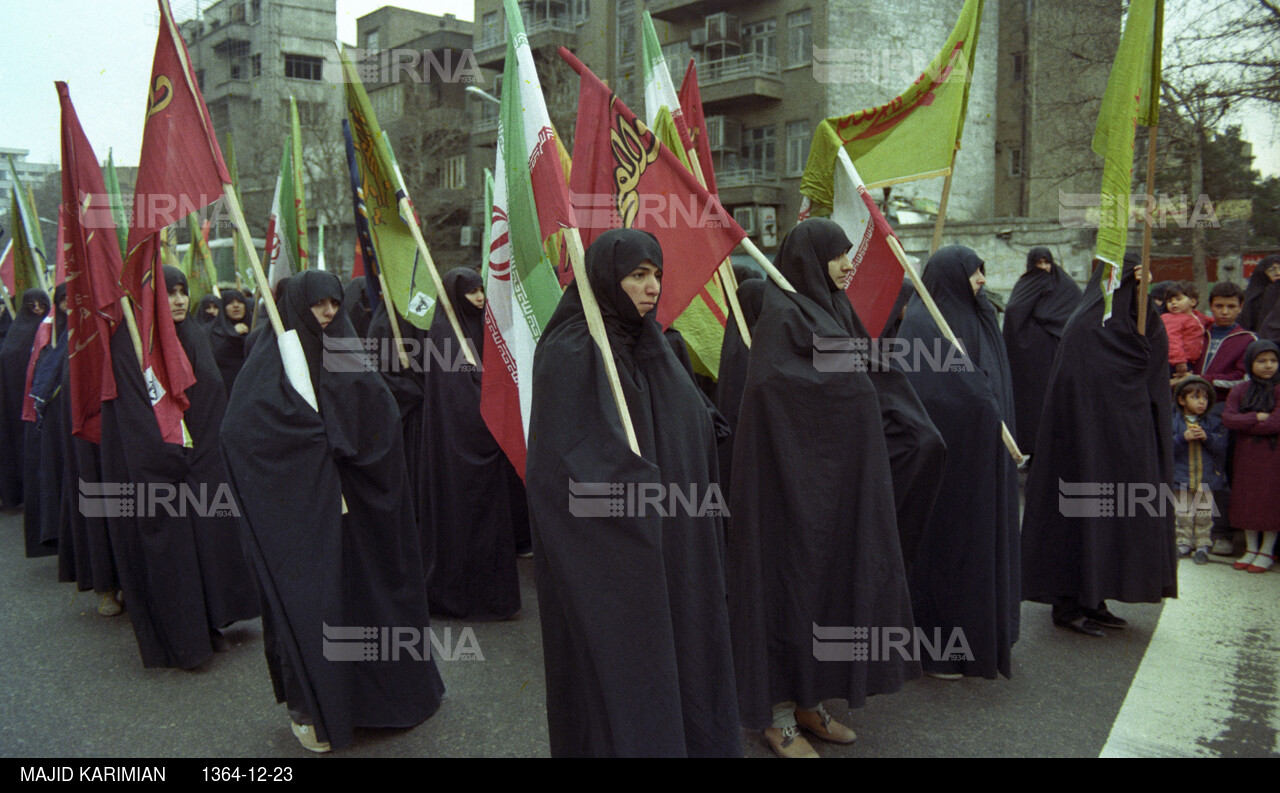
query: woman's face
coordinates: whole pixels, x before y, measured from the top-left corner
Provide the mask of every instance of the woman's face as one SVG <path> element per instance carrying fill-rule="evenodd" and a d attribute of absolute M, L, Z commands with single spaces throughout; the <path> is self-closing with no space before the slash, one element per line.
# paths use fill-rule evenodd
<path fill-rule="evenodd" d="M 1260 379 L 1267 380 L 1274 377 L 1280 365 L 1276 353 L 1270 351 L 1266 351 L 1256 356 L 1252 366 L 1252 373 Z"/>
<path fill-rule="evenodd" d="M 219 314 L 219 305 L 212 303 L 205 305 L 204 312 L 211 317 L 217 317 Z"/>
<path fill-rule="evenodd" d="M 231 300 L 227 305 L 226 310 L 228 319 L 234 322 L 240 321 L 244 318 L 246 310 L 245 304 L 238 300 Z"/>
<path fill-rule="evenodd" d="M 981 266 L 970 275 L 969 280 L 975 297 L 986 282 Z"/>
<path fill-rule="evenodd" d="M 1272 263 L 1265 271 L 1266 274 L 1272 282 L 1280 281 L 1280 262 Z"/>
<path fill-rule="evenodd" d="M 31 314 L 41 317 L 47 316 L 49 309 L 48 304 L 42 301 L 34 301 L 28 304 L 28 309 Z"/>
<path fill-rule="evenodd" d="M 466 293 L 465 296 L 472 305 L 479 309 L 483 309 L 485 305 L 485 293 L 483 287 L 477 287 L 477 288 Z"/>
<path fill-rule="evenodd" d="M 312 305 L 311 310 L 323 330 L 327 328 L 334 318 L 340 306 L 337 300 L 330 298 L 325 298 Z"/>
<path fill-rule="evenodd" d="M 172 318 L 175 323 L 183 322 L 186 318 L 190 300 L 185 288 L 180 283 L 174 285 L 169 292 L 169 300 Z"/>
<path fill-rule="evenodd" d="M 1051 272 L 1053 268 L 1052 263 L 1048 259 L 1041 257 L 1035 262 L 1035 267 L 1047 272 Z"/>
<path fill-rule="evenodd" d="M 835 286 L 841 290 L 847 289 L 856 270 L 851 261 L 847 250 L 837 257 L 828 261 L 828 275 Z"/>
<path fill-rule="evenodd" d="M 644 260 L 629 274 L 623 278 L 621 284 L 624 290 L 634 303 L 639 313 L 643 317 L 655 308 L 661 292 L 661 283 L 662 271 L 649 260 Z"/>

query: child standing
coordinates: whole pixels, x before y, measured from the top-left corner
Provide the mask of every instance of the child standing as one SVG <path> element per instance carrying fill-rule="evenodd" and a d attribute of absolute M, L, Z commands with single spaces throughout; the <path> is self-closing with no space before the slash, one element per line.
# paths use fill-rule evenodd
<path fill-rule="evenodd" d="M 1165 325 L 1169 341 L 1169 360 L 1172 378 L 1179 379 L 1187 374 L 1192 364 L 1200 358 L 1203 351 L 1204 324 L 1195 310 L 1198 298 L 1194 285 L 1184 282 L 1174 282 L 1165 290 L 1165 313 L 1160 317 Z"/>
<path fill-rule="evenodd" d="M 1276 409 L 1280 392 L 1280 346 L 1268 340 L 1258 340 L 1249 345 L 1245 354 L 1245 364 L 1250 380 L 1231 389 L 1222 419 L 1225 426 L 1236 433 L 1234 459 L 1234 485 L 1230 514 L 1232 525 L 1246 530 L 1247 552 L 1234 566 L 1255 573 L 1267 572 L 1275 562 L 1277 535 L 1280 531 L 1280 414 Z"/>
<path fill-rule="evenodd" d="M 1213 385 L 1199 376 L 1191 376 L 1179 382 L 1173 394 L 1178 408 L 1173 412 L 1173 448 L 1175 483 L 1178 488 L 1176 526 L 1177 545 L 1180 556 L 1190 556 L 1194 547 L 1193 562 L 1206 565 L 1211 544 L 1212 512 L 1214 504 L 1212 490 L 1223 487 L 1228 432 L 1219 419 L 1209 412 L 1215 399 Z"/>

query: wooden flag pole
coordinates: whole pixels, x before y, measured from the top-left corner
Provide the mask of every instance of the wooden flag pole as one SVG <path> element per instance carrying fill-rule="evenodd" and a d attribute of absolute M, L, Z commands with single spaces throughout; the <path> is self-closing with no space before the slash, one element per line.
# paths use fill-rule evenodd
<path fill-rule="evenodd" d="M 915 287 L 918 294 L 941 332 L 961 353 L 967 356 L 963 343 L 955 334 L 928 291 L 925 287 L 915 266 L 906 255 L 898 239 L 894 236 L 889 236 L 888 240 L 892 250 Z M 1001 434 L 1003 442 L 1015 462 L 1021 464 L 1024 457 L 1007 425 L 1001 421 Z"/>
<path fill-rule="evenodd" d="M 762 268 L 768 276 L 774 280 L 777 285 L 785 291 L 792 292 L 797 291 L 748 237 L 744 237 L 739 243 L 744 249 Z"/>
<path fill-rule="evenodd" d="M 1145 336 L 1149 287 L 1152 277 L 1150 266 L 1153 226 L 1154 186 L 1156 162 L 1157 126 L 1153 125 L 1149 129 L 1147 172 L 1146 183 L 1148 200 L 1143 234 L 1141 264 L 1144 275 L 1139 284 L 1139 299 L 1137 313 L 1137 327 L 1139 336 Z"/>
<path fill-rule="evenodd" d="M 382 266 L 377 266 L 378 278 L 385 307 L 388 313 L 394 341 L 402 368 L 408 371 L 410 364 L 404 346 L 398 323 L 398 315 L 390 295 Z M 465 348 L 466 344 L 459 335 L 460 344 Z"/>
<path fill-rule="evenodd" d="M 955 164 L 956 155 L 960 145 L 957 140 L 952 155 L 950 167 L 946 171 L 943 188 L 930 249 L 931 256 L 941 247 L 942 238 Z"/>
<path fill-rule="evenodd" d="M 600 351 L 624 432 L 632 452 L 639 456 L 641 454 L 633 425 L 621 386 L 612 352 L 604 326 L 600 310 L 590 285 L 584 266 L 584 250 L 579 230 L 575 228 L 565 229 L 571 263 L 591 335 Z"/>
<path fill-rule="evenodd" d="M 224 183 L 223 190 L 233 222 L 240 233 L 239 237 L 243 249 L 248 256 L 261 296 L 261 300 L 265 301 L 268 316 L 277 337 L 284 335 L 285 331 L 270 286 L 260 260 L 250 241 L 251 237 L 239 202 L 235 195 L 232 185 Z"/>
<path fill-rule="evenodd" d="M 740 306 L 737 294 L 738 283 L 732 268 L 730 259 L 726 258 L 718 267 L 721 289 L 725 296 L 736 320 L 743 343 L 749 350 L 751 346 L 751 336 Z M 694 148 L 690 148 L 686 150 L 690 165 L 690 169 L 701 186 L 705 189 L 707 185 L 701 168 L 699 156 Z"/>
<path fill-rule="evenodd" d="M 401 216 L 405 221 L 426 264 L 436 290 L 437 298 L 437 307 L 443 305 L 452 328 L 462 347 L 463 352 L 469 364 L 476 366 L 476 361 L 469 346 L 463 341 L 465 338 L 450 299 L 444 288 L 443 284 L 417 223 L 412 206 L 407 196 L 399 199 L 399 208 Z M 381 277 L 382 269 L 380 265 L 379 272 Z"/>
<path fill-rule="evenodd" d="M 3 283 L 0 283 L 0 295 L 11 319 L 16 320 L 17 316 L 7 288 Z M 11 239 L 0 256 L 0 262 L 7 258 L 11 252 L 13 243 Z"/>

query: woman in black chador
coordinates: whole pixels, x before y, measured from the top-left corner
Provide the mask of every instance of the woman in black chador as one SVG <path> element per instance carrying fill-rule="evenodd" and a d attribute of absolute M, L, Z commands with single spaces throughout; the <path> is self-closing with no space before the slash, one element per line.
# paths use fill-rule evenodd
<path fill-rule="evenodd" d="M 226 399 L 203 332 L 185 320 L 190 306 L 186 278 L 176 267 L 163 268 L 176 333 L 197 381 L 184 393 L 190 402 L 183 419 L 191 440 L 190 447 L 163 441 L 128 328 L 121 322 L 111 339 L 112 365 L 118 397 L 103 403 L 101 461 L 105 481 L 146 485 L 147 497 L 136 491 L 137 514 L 110 518 L 108 531 L 127 608 L 145 667 L 197 668 L 229 643 L 219 631 L 235 622 L 258 617 L 259 610 L 240 544 L 234 510 L 216 438 Z M 172 495 L 171 510 L 153 500 L 163 487 Z"/>
<path fill-rule="evenodd" d="M 407 480 L 398 407 L 381 377 L 359 365 L 324 365 L 324 339 L 355 339 L 355 332 L 341 307 L 343 292 L 336 276 L 310 269 L 289 280 L 280 309 L 285 328 L 297 331 L 319 410 L 310 406 L 287 379 L 277 337 L 268 329 L 257 342 L 229 402 L 222 428 L 222 446 L 240 510 L 243 542 L 259 585 L 263 609 L 264 647 L 277 701 L 287 703 L 294 733 L 308 750 L 325 751 L 351 744 L 355 727 L 411 727 L 430 717 L 439 706 L 444 688 L 434 661 L 423 652 L 429 645 L 427 600 L 414 515 L 412 487 Z M 385 660 L 350 660 L 352 626 L 418 631 L 416 645 L 387 652 Z"/>
<path fill-rule="evenodd" d="M 641 453 L 631 453 L 599 352 L 589 333 L 577 282 L 569 286 L 545 329 L 535 354 L 527 479 L 547 685 L 547 712 L 553 756 L 741 756 L 724 581 L 722 504 L 716 496 L 716 437 L 705 402 L 667 343 L 653 314 L 659 298 L 663 253 L 655 237 L 642 231 L 615 229 L 601 234 L 586 252 L 585 271 L 598 302 Z M 642 508 L 625 494 L 678 487 L 694 504 Z"/>
<path fill-rule="evenodd" d="M 11 510 L 22 504 L 24 496 L 24 444 L 25 430 L 22 417 L 26 376 L 35 335 L 41 321 L 49 314 L 49 295 L 41 289 L 28 289 L 23 294 L 17 310 L 18 315 L 10 327 L 0 348 L 0 451 L 0 505 Z"/>
<path fill-rule="evenodd" d="M 1064 270 L 1054 260 L 1049 248 L 1035 247 L 1027 254 L 1026 269 L 1015 285 L 1006 304 L 1003 331 L 1013 381 L 1014 403 L 1017 420 L 1016 440 L 1021 452 L 1026 455 L 1033 453 L 1039 421 L 1054 357 L 1068 319 L 1080 301 L 1081 290 Z"/>
<path fill-rule="evenodd" d="M 729 492 L 729 483 L 731 478 L 733 443 L 751 349 L 745 344 L 736 319 L 731 313 L 726 323 L 721 353 L 719 373 L 715 386 L 715 406 L 728 424 L 730 435 L 719 443 L 720 481 L 726 497 Z M 761 310 L 764 291 L 764 280 L 752 271 L 745 268 L 738 268 L 749 274 L 739 280 L 737 296 L 748 331 L 752 330 Z"/>
<path fill-rule="evenodd" d="M 246 359 L 246 341 L 250 328 L 250 317 L 245 296 L 236 289 L 224 289 L 221 294 L 222 309 L 218 316 L 212 320 L 207 329 L 212 353 L 223 382 L 226 395 L 230 395 L 239 372 Z"/>
<path fill-rule="evenodd" d="M 60 523 L 63 519 L 62 454 L 60 435 L 63 428 L 61 412 L 59 408 L 62 364 L 66 357 L 66 285 L 62 284 L 55 289 L 53 343 L 48 343 L 39 351 L 32 372 L 30 393 L 32 409 L 24 409 L 24 524 L 27 558 L 55 555 L 58 551 Z"/>
<path fill-rule="evenodd" d="M 426 413 L 421 428 L 424 525 L 434 538 L 434 563 L 428 581 L 429 601 L 433 615 L 475 619 L 503 619 L 513 616 L 521 607 L 511 500 L 524 494 L 510 491 L 514 471 L 480 415 L 481 369 L 467 366 L 445 311 L 438 307 L 429 334 L 435 353 L 425 356 Z M 468 345 L 479 363 L 483 347 L 484 293 L 480 275 L 465 266 L 447 272 L 442 280 Z"/>
<path fill-rule="evenodd" d="M 766 283 L 762 311 L 756 324 L 735 443 L 731 507 L 733 526 L 729 539 L 729 598 L 741 720 L 749 728 L 764 729 L 767 742 L 781 756 L 814 756 L 813 749 L 798 730 L 802 726 L 825 740 L 848 744 L 855 739 L 854 731 L 832 719 L 821 703 L 840 698 L 858 709 L 869 695 L 898 691 L 907 679 L 919 676 L 919 665 L 896 654 L 867 659 L 840 656 L 843 643 L 832 644 L 835 655 L 820 660 L 819 639 L 845 637 L 852 628 L 913 630 L 913 623 L 895 511 L 894 482 L 877 389 L 864 365 L 830 367 L 814 358 L 815 338 L 850 339 L 867 336 L 843 291 L 854 269 L 847 254 L 852 245 L 839 225 L 826 219 L 808 219 L 786 236 L 774 262 L 796 291 L 791 293 Z"/>
<path fill-rule="evenodd" d="M 1024 599 L 1053 605 L 1053 621 L 1057 626 L 1088 635 L 1103 636 L 1103 628 L 1125 628 L 1128 622 L 1110 612 L 1104 601 L 1153 602 L 1176 595 L 1176 551 L 1173 509 L 1161 509 L 1160 489 L 1173 483 L 1171 397 L 1169 386 L 1166 330 L 1153 301 L 1149 301 L 1145 336 L 1137 333 L 1138 256 L 1131 253 L 1124 257 L 1121 281 L 1113 297 L 1113 315 L 1103 324 L 1102 265 L 1096 268 L 1079 306 L 1068 322 L 1052 372 L 1026 488 L 1022 531 Z M 1156 506 L 1149 509 L 1133 502 L 1130 495 L 1149 490 Z M 1112 489 L 1098 497 L 1100 486 Z"/>
<path fill-rule="evenodd" d="M 985 282 L 982 259 L 965 246 L 946 246 L 931 257 L 922 276 L 923 284 L 965 349 L 962 354 L 945 338 L 920 297 L 911 299 L 897 335 L 909 345 L 909 356 L 898 360 L 947 445 L 947 457 L 941 488 L 920 544 L 910 578 L 915 623 L 925 636 L 948 644 L 955 640 L 954 653 L 964 657 L 953 660 L 948 653 L 922 654 L 921 662 L 925 672 L 942 678 L 1011 676 L 1011 648 L 1018 638 L 1020 610 L 1017 467 L 1002 441 L 1001 422 L 1014 429 L 1014 401 L 1007 357 L 993 308 L 980 288 Z"/>

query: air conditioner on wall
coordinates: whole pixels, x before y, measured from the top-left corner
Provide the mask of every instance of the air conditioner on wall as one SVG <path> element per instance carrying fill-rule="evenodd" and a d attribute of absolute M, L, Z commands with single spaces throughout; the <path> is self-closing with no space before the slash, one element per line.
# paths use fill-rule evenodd
<path fill-rule="evenodd" d="M 460 245 L 466 247 L 479 246 L 481 241 L 480 238 L 481 235 L 477 233 L 477 227 L 471 226 L 461 226 L 461 234 Z"/>
<path fill-rule="evenodd" d="M 700 48 L 706 45 L 707 41 L 707 34 L 705 28 L 697 29 L 691 31 L 689 43 L 691 48 Z"/>
<path fill-rule="evenodd" d="M 733 217 L 735 222 L 739 224 L 748 235 L 753 235 L 757 233 L 757 227 L 756 223 L 757 215 L 757 208 L 754 206 L 742 206 L 733 209 Z"/>

